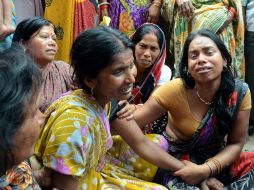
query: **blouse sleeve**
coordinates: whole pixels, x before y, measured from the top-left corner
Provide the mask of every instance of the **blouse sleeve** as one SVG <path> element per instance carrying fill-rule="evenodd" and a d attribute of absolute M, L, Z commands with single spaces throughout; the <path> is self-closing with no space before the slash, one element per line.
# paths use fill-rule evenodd
<path fill-rule="evenodd" d="M 86 171 L 87 165 L 92 155 L 91 154 L 93 142 L 93 138 L 91 130 L 91 125 L 93 118 L 90 114 L 84 114 L 84 110 L 78 110 L 82 108 L 77 108 L 75 109 L 69 109 L 58 115 L 56 112 L 52 112 L 50 117 L 46 124 L 51 126 L 51 131 L 48 136 L 44 143 L 45 145 L 45 149 L 42 156 L 42 160 L 44 165 L 60 173 L 68 175 L 81 176 L 88 171 Z"/>
<path fill-rule="evenodd" d="M 251 94 L 249 88 L 245 95 L 240 106 L 239 110 L 241 111 L 251 109 L 252 105 L 251 104 Z"/>
<path fill-rule="evenodd" d="M 171 80 L 172 73 L 171 70 L 167 65 L 163 65 L 161 73 L 161 75 L 157 84 L 159 86 L 164 84 Z"/>

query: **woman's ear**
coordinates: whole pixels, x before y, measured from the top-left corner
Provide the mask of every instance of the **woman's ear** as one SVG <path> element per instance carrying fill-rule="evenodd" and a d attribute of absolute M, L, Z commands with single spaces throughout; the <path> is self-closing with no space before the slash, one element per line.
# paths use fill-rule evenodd
<path fill-rule="evenodd" d="M 19 45 L 21 45 L 24 49 L 25 53 L 27 50 L 28 46 L 28 42 L 23 40 L 22 38 L 19 43 Z"/>
<path fill-rule="evenodd" d="M 89 77 L 85 77 L 83 81 L 85 85 L 89 87 L 90 89 L 94 89 L 96 85 L 96 80 Z"/>

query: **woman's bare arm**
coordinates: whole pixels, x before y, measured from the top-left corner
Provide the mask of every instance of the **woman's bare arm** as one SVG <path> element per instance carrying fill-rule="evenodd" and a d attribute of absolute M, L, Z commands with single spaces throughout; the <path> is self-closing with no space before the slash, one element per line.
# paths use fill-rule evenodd
<path fill-rule="evenodd" d="M 116 120 L 112 122 L 111 127 L 113 127 L 116 132 L 130 145 L 137 154 L 149 162 L 153 164 L 173 172 L 178 170 L 184 166 L 184 164 L 163 150 L 156 144 L 146 138 L 134 120 L 132 120 L 128 121 L 124 119 L 122 120 L 116 119 Z"/>
<path fill-rule="evenodd" d="M 144 105 L 139 107 L 134 113 L 134 118 L 139 127 L 144 126 L 154 121 L 160 117 L 165 113 L 168 111 L 160 105 L 151 95 L 150 98 L 146 101 Z"/>

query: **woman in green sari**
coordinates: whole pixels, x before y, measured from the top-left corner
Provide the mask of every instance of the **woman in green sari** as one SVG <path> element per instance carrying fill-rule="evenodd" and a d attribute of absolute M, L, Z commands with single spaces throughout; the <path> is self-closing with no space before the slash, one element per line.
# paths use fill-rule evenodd
<path fill-rule="evenodd" d="M 190 32 L 195 31 L 199 29 L 208 29 L 215 33 L 219 35 L 223 42 L 224 42 L 232 57 L 232 63 L 235 73 L 239 76 L 245 74 L 240 72 L 244 64 L 244 53 L 243 49 L 244 43 L 244 29 L 243 24 L 242 9 L 240 1 L 236 0 L 165 0 L 164 4 L 168 14 L 169 24 L 173 28 L 169 29 L 170 33 L 168 38 L 170 39 L 170 50 L 173 55 L 175 59 L 174 66 L 176 70 L 176 75 L 179 75 L 178 70 L 179 65 L 182 54 L 183 45 L 187 37 Z"/>

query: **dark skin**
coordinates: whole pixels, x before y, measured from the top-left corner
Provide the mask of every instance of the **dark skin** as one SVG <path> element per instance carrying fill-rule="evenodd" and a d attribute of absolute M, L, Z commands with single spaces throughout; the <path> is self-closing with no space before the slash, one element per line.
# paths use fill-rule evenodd
<path fill-rule="evenodd" d="M 148 9 L 146 15 L 146 20 L 148 23 L 152 23 L 157 24 L 159 20 L 161 7 L 157 6 L 152 3 L 150 7 Z"/>

